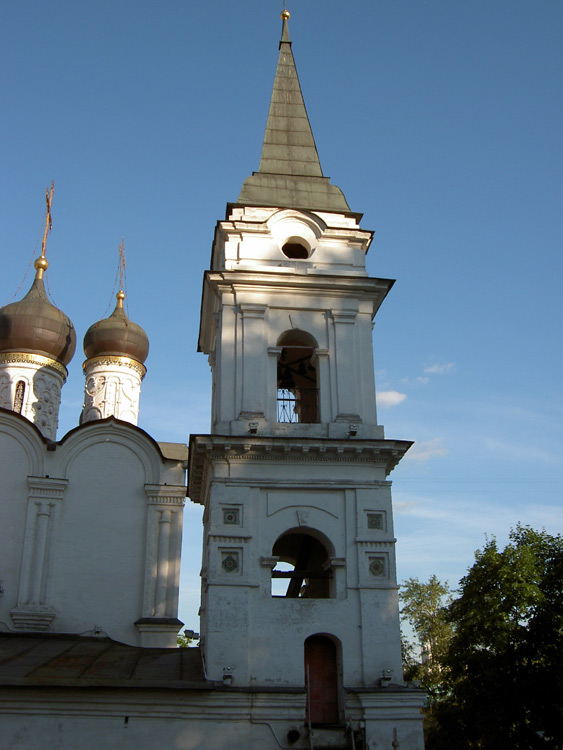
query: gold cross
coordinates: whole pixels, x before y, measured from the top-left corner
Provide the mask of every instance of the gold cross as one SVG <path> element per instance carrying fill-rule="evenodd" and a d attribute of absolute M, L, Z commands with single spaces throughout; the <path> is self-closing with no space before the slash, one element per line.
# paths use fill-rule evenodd
<path fill-rule="evenodd" d="M 47 237 L 49 232 L 52 228 L 51 206 L 54 189 L 54 180 L 51 184 L 50 191 L 47 187 L 46 194 L 46 201 L 47 207 L 44 233 L 42 242 L 42 246 L 41 257 L 45 258 L 46 251 L 46 247 Z"/>
<path fill-rule="evenodd" d="M 119 245 L 119 281 L 120 291 L 123 291 L 124 276 L 126 264 L 124 249 L 124 238 L 123 236 Z"/>

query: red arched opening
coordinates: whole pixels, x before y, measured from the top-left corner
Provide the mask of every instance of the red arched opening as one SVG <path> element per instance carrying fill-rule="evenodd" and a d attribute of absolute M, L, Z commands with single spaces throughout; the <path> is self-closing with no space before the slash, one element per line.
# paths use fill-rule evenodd
<path fill-rule="evenodd" d="M 320 635 L 313 635 L 305 640 L 305 674 L 307 689 L 307 708 L 306 723 L 310 722 L 313 725 L 334 725 L 339 723 L 339 694 L 338 661 L 337 646 L 330 638 Z"/>

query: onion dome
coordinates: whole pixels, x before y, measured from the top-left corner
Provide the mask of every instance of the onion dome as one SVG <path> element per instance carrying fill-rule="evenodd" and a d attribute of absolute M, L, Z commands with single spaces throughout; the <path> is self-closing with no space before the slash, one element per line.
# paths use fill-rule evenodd
<path fill-rule="evenodd" d="M 72 358 L 76 345 L 76 336 L 73 324 L 67 316 L 50 302 L 45 291 L 43 275 L 49 264 L 43 254 L 35 262 L 36 276 L 30 289 L 23 299 L 0 308 L 0 353 L 27 353 L 45 356 L 66 366 Z"/>
<path fill-rule="evenodd" d="M 124 292 L 120 290 L 116 295 L 117 301 L 116 307 L 110 316 L 95 323 L 88 330 L 84 338 L 84 353 L 88 359 L 100 356 L 130 357 L 143 365 L 148 355 L 149 347 L 148 337 L 142 327 L 129 320 L 123 308 Z"/>

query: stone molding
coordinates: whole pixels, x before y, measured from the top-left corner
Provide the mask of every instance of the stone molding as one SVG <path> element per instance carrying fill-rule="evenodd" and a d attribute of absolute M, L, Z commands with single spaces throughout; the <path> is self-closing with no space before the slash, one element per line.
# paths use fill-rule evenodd
<path fill-rule="evenodd" d="M 182 485 L 157 485 L 145 484 L 145 491 L 149 505 L 163 505 L 184 506 L 186 497 L 186 487 Z"/>
<path fill-rule="evenodd" d="M 85 374 L 91 368 L 102 366 L 118 366 L 134 370 L 142 380 L 146 373 L 146 367 L 138 361 L 128 357 L 113 355 L 101 355 L 86 360 L 83 364 L 83 370 Z"/>
<path fill-rule="evenodd" d="M 203 503 L 203 492 L 212 459 L 226 458 L 230 461 L 302 461 L 315 463 L 326 462 L 363 463 L 385 468 L 386 473 L 390 473 L 411 446 L 412 441 L 404 441 L 369 439 L 324 439 L 306 438 L 294 439 L 266 437 L 204 435 L 192 435 L 190 439 L 190 450 L 188 496 L 195 502 Z"/>
<path fill-rule="evenodd" d="M 48 607 L 32 606 L 18 606 L 10 612 L 16 630 L 21 631 L 46 632 L 51 630 L 52 624 L 56 617 L 56 611 Z"/>
<path fill-rule="evenodd" d="M 69 375 L 66 367 L 57 361 L 45 356 L 28 353 L 8 352 L 10 353 L 0 353 L 0 365 L 5 364 L 17 364 L 32 365 L 41 368 L 46 367 L 53 370 L 63 377 L 63 383 Z"/>

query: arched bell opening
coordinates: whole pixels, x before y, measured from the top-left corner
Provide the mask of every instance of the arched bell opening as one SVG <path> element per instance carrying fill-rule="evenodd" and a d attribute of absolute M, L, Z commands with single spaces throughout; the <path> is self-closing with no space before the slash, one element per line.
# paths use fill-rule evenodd
<path fill-rule="evenodd" d="M 304 646 L 304 658 L 306 695 L 306 714 L 305 721 L 313 726 L 332 726 L 341 724 L 342 713 L 340 709 L 342 690 L 341 647 L 340 641 L 333 636 L 322 634 L 316 634 L 306 638 Z"/>
<path fill-rule="evenodd" d="M 280 536 L 273 546 L 272 555 L 280 559 L 272 572 L 272 596 L 276 597 L 297 598 L 334 598 L 333 576 L 330 561 L 331 554 L 328 540 L 321 540 L 320 536 L 300 530 L 291 530 Z"/>
<path fill-rule="evenodd" d="M 308 333 L 298 330 L 292 330 L 286 332 L 279 337 L 277 344 L 281 349 L 278 360 L 277 369 L 277 421 L 281 423 L 303 423 L 310 424 L 319 422 L 319 400 L 318 375 L 314 356 L 318 345 L 315 339 Z"/>

